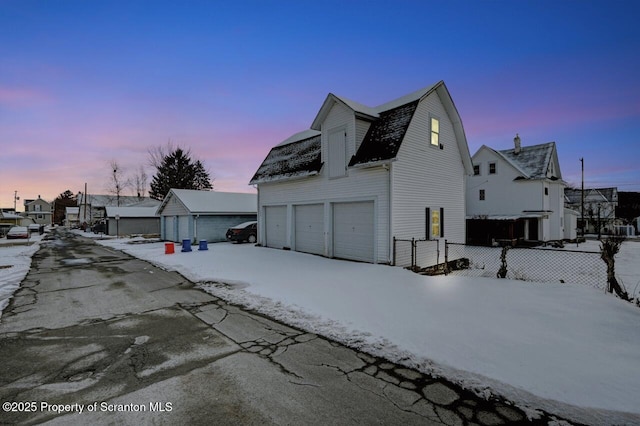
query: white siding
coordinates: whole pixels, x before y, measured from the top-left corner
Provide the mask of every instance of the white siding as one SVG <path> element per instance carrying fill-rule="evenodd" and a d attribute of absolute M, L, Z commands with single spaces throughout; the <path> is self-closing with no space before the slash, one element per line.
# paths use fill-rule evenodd
<path fill-rule="evenodd" d="M 190 214 L 183 205 L 183 204 L 178 201 L 178 199 L 172 196 L 170 200 L 167 203 L 162 210 L 160 214 L 164 216 L 176 216 Z"/>
<path fill-rule="evenodd" d="M 392 234 L 398 238 L 426 238 L 426 208 L 444 208 L 444 239 L 455 242 L 465 242 L 465 172 L 460 151 L 456 140 L 452 123 L 437 93 L 433 92 L 419 104 L 397 156 L 397 161 L 392 164 L 393 177 L 392 199 L 393 205 L 392 217 L 393 225 Z M 430 145 L 430 119 L 432 115 L 439 119 L 440 129 L 439 140 L 443 149 Z"/>

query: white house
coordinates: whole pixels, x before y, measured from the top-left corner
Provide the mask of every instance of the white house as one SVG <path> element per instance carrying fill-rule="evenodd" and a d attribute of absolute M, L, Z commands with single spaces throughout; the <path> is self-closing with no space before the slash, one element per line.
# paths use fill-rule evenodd
<path fill-rule="evenodd" d="M 562 178 L 555 142 L 523 147 L 517 134 L 514 140 L 514 148 L 498 151 L 483 145 L 472 157 L 474 175 L 467 180 L 467 234 L 468 242 L 476 244 L 487 244 L 499 240 L 506 240 L 511 242 L 562 240 L 565 236 L 564 227 L 565 216 L 564 207 L 564 191 L 565 183 Z"/>
<path fill-rule="evenodd" d="M 193 242 L 204 240 L 211 242 L 226 241 L 226 230 L 231 227 L 247 221 L 256 220 L 257 212 L 257 194 L 177 189 L 171 189 L 157 209 L 157 213 L 160 217 L 160 229 L 161 239 L 169 241 L 180 242 L 187 239 Z"/>
<path fill-rule="evenodd" d="M 24 200 L 25 215 L 33 219 L 36 224 L 48 225 L 52 223 L 52 204 L 44 200 L 38 194 L 38 198 L 35 200 Z"/>
<path fill-rule="evenodd" d="M 440 82 L 377 107 L 369 107 L 333 94 L 327 96 L 309 130 L 298 133 L 272 148 L 250 182 L 258 187 L 258 223 L 259 243 L 269 247 L 284 248 L 331 257 L 377 263 L 390 263 L 393 255 L 393 238 L 447 239 L 458 242 L 465 242 L 465 178 L 472 173 L 472 164 L 461 119 L 444 82 Z"/>

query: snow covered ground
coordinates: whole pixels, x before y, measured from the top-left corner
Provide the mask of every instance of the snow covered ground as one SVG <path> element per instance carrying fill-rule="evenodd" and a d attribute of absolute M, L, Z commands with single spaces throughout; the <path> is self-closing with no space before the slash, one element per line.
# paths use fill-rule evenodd
<path fill-rule="evenodd" d="M 541 408 L 585 423 L 600 424 L 640 423 L 640 309 L 600 290 L 577 284 L 544 283 L 455 276 L 430 277 L 417 275 L 400 268 L 336 260 L 294 252 L 226 243 L 210 244 L 208 251 L 181 252 L 178 244 L 174 254 L 165 255 L 165 243 L 129 244 L 141 240 L 109 239 L 99 243 L 121 250 L 170 270 L 176 270 L 214 295 L 248 307 L 298 327 L 426 372 L 442 375 L 480 393 L 497 392 L 523 406 Z M 625 243 L 618 257 L 617 269 L 630 291 L 640 277 L 640 242 L 630 241 Z M 580 248 L 598 250 L 598 243 L 588 242 Z M 0 265 L 4 260 L 4 248 L 0 247 Z M 4 270 L 0 269 L 0 280 L 5 281 Z"/>
<path fill-rule="evenodd" d="M 14 292 L 19 288 L 22 281 L 31 267 L 31 257 L 40 247 L 40 242 L 42 239 L 42 235 L 33 234 L 28 240 L 8 240 L 5 238 L 0 238 L 0 317 L 2 317 L 2 312 L 7 306 Z"/>

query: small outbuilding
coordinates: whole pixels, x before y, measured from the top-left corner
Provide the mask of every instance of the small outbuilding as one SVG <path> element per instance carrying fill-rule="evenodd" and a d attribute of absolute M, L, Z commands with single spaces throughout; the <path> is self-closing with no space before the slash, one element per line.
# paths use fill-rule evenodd
<path fill-rule="evenodd" d="M 225 241 L 227 229 L 240 223 L 257 220 L 257 194 L 177 189 L 171 189 L 165 197 L 157 210 L 160 220 L 160 231 L 161 239 L 167 241 L 181 242 L 186 239 L 195 242 L 205 240 L 209 242 Z"/>
<path fill-rule="evenodd" d="M 160 218 L 156 213 L 158 207 L 112 207 L 106 206 L 106 226 L 104 232 L 109 235 L 121 235 L 142 234 L 147 235 L 160 234 Z"/>

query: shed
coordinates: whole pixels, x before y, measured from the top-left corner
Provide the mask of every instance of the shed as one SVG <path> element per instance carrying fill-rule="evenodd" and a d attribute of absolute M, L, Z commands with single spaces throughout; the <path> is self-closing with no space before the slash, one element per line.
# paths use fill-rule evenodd
<path fill-rule="evenodd" d="M 107 220 L 105 233 L 109 235 L 153 234 L 160 234 L 160 219 L 156 212 L 158 207 L 112 207 L 106 206 L 106 212 Z"/>
<path fill-rule="evenodd" d="M 257 216 L 257 194 L 177 189 L 171 189 L 156 212 L 160 217 L 160 228 L 161 240 L 179 242 L 187 239 L 193 242 L 204 240 L 211 242 L 226 241 L 226 229 L 241 223 L 256 220 Z"/>

